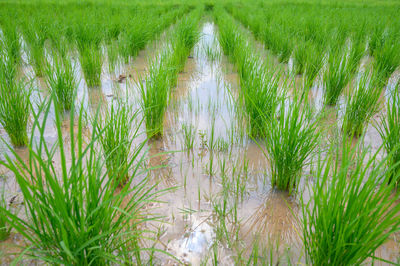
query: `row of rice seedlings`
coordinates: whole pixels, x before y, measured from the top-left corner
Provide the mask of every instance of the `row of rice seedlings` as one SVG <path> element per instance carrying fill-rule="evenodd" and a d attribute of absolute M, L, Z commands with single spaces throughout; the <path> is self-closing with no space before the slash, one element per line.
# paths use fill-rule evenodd
<path fill-rule="evenodd" d="M 149 64 L 148 74 L 144 80 L 139 82 L 139 87 L 141 96 L 140 103 L 145 119 L 146 129 L 149 137 L 159 137 L 163 135 L 163 126 L 165 113 L 171 89 L 176 86 L 178 74 L 183 68 L 186 60 L 191 50 L 198 39 L 199 33 L 198 27 L 199 15 L 199 11 L 194 11 L 190 16 L 178 22 L 171 37 L 163 49 Z"/>
<path fill-rule="evenodd" d="M 324 103 L 331 106 L 336 104 L 343 90 L 351 79 L 351 74 L 349 61 L 346 57 L 345 49 L 341 47 L 337 47 L 331 49 L 328 56 L 326 69 L 324 70 L 323 75 Z"/>
<path fill-rule="evenodd" d="M 302 198 L 302 234 L 307 264 L 318 265 L 359 265 L 364 263 L 367 258 L 377 259 L 373 253 L 384 243 L 392 233 L 400 229 L 400 220 L 398 216 L 400 205 L 396 203 L 396 197 L 392 196 L 393 185 L 383 186 L 378 184 L 386 179 L 385 160 L 378 162 L 376 158 L 378 152 L 369 156 L 366 149 L 362 149 L 358 145 L 351 147 L 353 142 L 344 136 L 343 144 L 336 147 L 332 146 L 327 156 L 320 155 L 313 171 L 314 183 L 310 189 L 312 201 L 306 202 Z M 341 155 L 340 162 L 336 159 Z"/>
<path fill-rule="evenodd" d="M 381 94 L 381 90 L 376 81 L 378 79 L 371 70 L 366 70 L 356 82 L 355 86 L 349 92 L 346 98 L 345 102 L 343 123 L 342 127 L 343 131 L 349 135 L 358 137 L 363 134 L 365 126 L 368 124 L 373 115 L 377 113 L 379 106 L 379 101 Z"/>
<path fill-rule="evenodd" d="M 125 26 L 126 30 L 122 31 L 118 38 L 117 43 L 119 53 L 123 59 L 124 57 L 126 64 L 129 60 L 129 58 L 133 58 L 137 56 L 140 50 L 144 49 L 148 42 L 163 31 L 170 25 L 175 22 L 177 18 L 179 18 L 190 10 L 187 6 L 182 6 L 175 10 L 167 12 L 161 15 L 156 13 L 153 15 L 146 11 L 142 14 L 138 14 L 135 20 L 128 21 L 127 25 Z"/>
<path fill-rule="evenodd" d="M 256 53 L 253 52 L 253 47 L 249 45 L 243 34 L 238 28 L 232 18 L 223 13 L 225 11 L 216 9 L 216 19 L 219 26 L 219 39 L 224 52 L 234 63 L 238 70 L 240 78 L 240 91 L 243 102 L 243 110 L 247 113 L 248 123 L 249 135 L 254 138 L 264 137 L 267 129 L 267 121 L 274 116 L 277 104 L 278 92 L 278 86 L 280 77 L 279 73 L 268 70 L 265 64 Z M 224 16 L 221 16 L 221 11 Z"/>
<path fill-rule="evenodd" d="M 37 142 L 30 141 L 28 148 L 29 163 L 24 161 L 15 150 L 9 147 L 15 160 L 6 155 L 6 162 L 0 163 L 13 172 L 24 197 L 26 220 L 14 214 L 5 208 L 1 208 L 7 223 L 11 225 L 15 231 L 22 235 L 29 245 L 20 255 L 18 259 L 29 258 L 52 264 L 78 265 L 134 264 L 142 264 L 142 247 L 139 241 L 145 237 L 140 225 L 155 218 L 149 213 L 143 213 L 144 206 L 154 201 L 158 194 L 153 187 L 147 185 L 147 179 L 138 182 L 133 180 L 141 173 L 145 153 L 131 155 L 127 163 L 118 168 L 119 173 L 129 173 L 130 177 L 123 188 L 117 188 L 118 184 L 108 177 L 103 157 L 96 147 L 100 131 L 94 130 L 88 140 L 84 137 L 83 113 L 80 107 L 79 117 L 75 117 L 74 105 L 70 113 L 70 146 L 66 147 L 63 141 L 62 121 L 59 112 L 55 113 L 55 124 L 58 140 L 54 145 L 46 144 L 45 128 L 52 104 L 57 105 L 57 101 L 46 101 L 34 115 L 33 128 L 32 132 L 40 132 Z M 93 127 L 97 129 L 97 120 L 93 119 Z M 151 237 L 151 231 L 147 230 L 146 237 Z M 74 121 L 78 121 L 77 129 L 74 129 Z M 60 156 L 60 160 L 55 160 L 55 156 Z"/>
<path fill-rule="evenodd" d="M 381 122 L 379 128 L 378 126 L 378 131 L 383 141 L 384 147 L 388 157 L 387 160 L 388 167 L 391 171 L 389 173 L 389 182 L 394 183 L 398 186 L 400 183 L 400 122 L 400 81 L 395 89 L 391 93 L 387 101 L 387 111 L 386 116 L 381 118 Z"/>
<path fill-rule="evenodd" d="M 15 79 L 15 66 L 10 63 L 10 59 L 7 59 L 4 55 L 0 57 L 0 122 L 10 138 L 11 142 L 14 146 L 25 146 L 28 142 L 28 135 L 27 130 L 31 107 L 30 102 L 30 95 L 31 91 L 29 83 L 26 83 L 22 80 Z"/>
<path fill-rule="evenodd" d="M 78 85 L 78 82 L 76 78 L 74 68 L 69 60 L 62 57 L 58 58 L 54 57 L 52 66 L 49 64 L 46 71 L 47 73 L 47 77 L 46 81 L 48 87 L 55 96 L 61 111 L 67 111 L 71 110 L 73 104 L 75 99 Z"/>
<path fill-rule="evenodd" d="M 246 26 L 252 30 L 256 38 L 260 40 L 274 53 L 280 58 L 282 54 L 290 56 L 293 50 L 295 74 L 305 74 L 305 84 L 310 87 L 321 66 L 327 45 L 334 46 L 341 46 L 350 41 L 348 60 L 350 73 L 355 73 L 366 48 L 366 40 L 369 39 L 369 46 L 370 54 L 374 56 L 375 68 L 379 74 L 380 86 L 384 86 L 392 73 L 400 64 L 397 28 L 395 24 L 389 19 L 385 22 L 376 23 L 376 17 L 371 15 L 368 7 L 355 11 L 354 8 L 346 9 L 342 8 L 340 12 L 335 11 L 334 7 L 330 6 L 310 5 L 311 9 L 301 13 L 295 8 L 300 8 L 292 4 L 281 6 L 272 4 L 266 8 L 262 4 L 253 6 L 239 3 L 226 6 L 227 10 Z M 393 11 L 382 8 L 379 12 L 388 13 L 394 15 Z M 333 17 L 332 22 L 326 17 Z"/>
<path fill-rule="evenodd" d="M 112 103 L 110 109 L 98 119 L 95 129 L 99 137 L 99 142 L 101 145 L 104 155 L 109 178 L 114 180 L 118 184 L 123 185 L 128 181 L 130 173 L 124 172 L 128 167 L 130 160 L 131 153 L 133 157 L 137 157 L 142 148 L 141 145 L 132 152 L 131 150 L 133 141 L 137 138 L 139 127 L 134 128 L 134 123 L 136 122 L 138 111 L 133 111 L 130 105 L 126 102 L 117 101 Z"/>
<path fill-rule="evenodd" d="M 320 134 L 317 127 L 318 119 L 313 118 L 310 107 L 304 97 L 295 96 L 293 100 L 287 99 L 282 99 L 280 103 L 278 114 L 278 119 L 271 119 L 266 134 L 265 146 L 267 151 L 266 156 L 270 160 L 272 177 L 271 179 L 272 187 L 282 190 L 287 191 L 291 194 L 297 192 L 298 185 L 301 177 L 303 168 L 307 165 L 309 158 L 317 148 L 318 140 Z"/>

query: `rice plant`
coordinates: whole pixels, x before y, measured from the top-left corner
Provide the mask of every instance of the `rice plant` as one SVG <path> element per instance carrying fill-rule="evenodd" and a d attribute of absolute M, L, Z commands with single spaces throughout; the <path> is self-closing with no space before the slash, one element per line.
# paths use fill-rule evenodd
<path fill-rule="evenodd" d="M 352 39 L 350 50 L 348 56 L 348 66 L 351 73 L 354 74 L 357 70 L 361 60 L 364 54 L 366 45 L 364 37 L 360 34 L 355 34 Z"/>
<path fill-rule="evenodd" d="M 307 201 L 302 197 L 302 235 L 307 264 L 316 265 L 363 265 L 367 258 L 379 259 L 374 256 L 375 250 L 385 242 L 392 233 L 400 230 L 400 220 L 398 216 L 400 208 L 396 201 L 396 197 L 392 197 L 393 186 L 383 186 L 378 184 L 385 178 L 385 164 L 384 160 L 380 162 L 376 160 L 377 152 L 368 157 L 367 149 L 361 150 L 359 146 L 352 148 L 351 143 L 344 136 L 343 147 L 339 146 L 330 149 L 327 156 L 320 155 L 313 172 L 314 182 L 310 188 L 312 200 Z M 339 154 L 343 154 L 340 162 L 335 159 Z"/>
<path fill-rule="evenodd" d="M 282 190 L 287 191 L 291 194 L 296 192 L 302 174 L 302 170 L 307 163 L 309 156 L 313 154 L 317 146 L 319 135 L 317 128 L 317 119 L 313 119 L 310 113 L 310 109 L 307 105 L 306 101 L 296 95 L 293 102 L 285 102 L 285 98 L 281 100 L 278 113 L 278 119 L 271 119 L 265 143 L 267 153 L 264 155 L 269 159 L 271 166 L 271 181 L 272 187 Z"/>
<path fill-rule="evenodd" d="M 377 85 L 381 87 L 385 85 L 392 74 L 400 64 L 400 49 L 398 43 L 398 39 L 392 38 L 387 37 L 384 43 L 378 45 L 378 46 L 374 51 L 374 56 L 375 60 L 373 61 L 373 65 L 374 69 L 377 73 Z"/>
<path fill-rule="evenodd" d="M 294 59 L 294 73 L 299 75 L 304 73 L 307 60 L 307 51 L 308 47 L 307 43 L 303 41 L 299 41 L 297 44 L 296 48 L 294 50 L 294 55 L 293 53 Z"/>
<path fill-rule="evenodd" d="M 351 76 L 351 72 L 349 68 L 348 62 L 343 48 L 338 48 L 336 49 L 332 49 L 328 57 L 328 61 L 327 66 L 323 74 L 324 101 L 328 105 L 336 105 L 337 102 L 343 90 L 350 80 Z"/>
<path fill-rule="evenodd" d="M 321 69 L 323 64 L 323 55 L 320 53 L 321 47 L 318 48 L 316 45 L 308 45 L 305 52 L 306 52 L 306 60 L 305 64 L 303 68 L 304 68 L 304 87 L 309 88 L 311 88 Z"/>
<path fill-rule="evenodd" d="M 178 71 L 182 71 L 184 67 L 184 64 L 190 52 L 193 47 L 197 42 L 199 38 L 198 19 L 194 17 L 198 14 L 195 14 L 191 16 L 183 19 L 179 22 L 174 30 L 174 35 L 172 38 L 171 42 L 174 46 L 174 53 L 177 57 L 175 60 Z"/>
<path fill-rule="evenodd" d="M 4 190 L 3 190 L 0 195 L 0 242 L 5 240 L 8 238 L 10 234 L 11 228 L 7 222 L 7 221 L 4 210 L 8 209 L 4 194 Z"/>
<path fill-rule="evenodd" d="M 342 128 L 347 134 L 356 136 L 360 136 L 364 132 L 364 128 L 369 122 L 373 115 L 378 111 L 379 105 L 379 100 L 381 93 L 381 89 L 377 86 L 375 81 L 376 77 L 372 76 L 371 71 L 366 71 L 356 82 L 355 86 L 346 98 L 345 102 L 344 119 L 342 126 Z"/>
<path fill-rule="evenodd" d="M 61 111 L 69 111 L 72 107 L 75 98 L 78 85 L 77 82 L 74 69 L 70 61 L 67 59 L 54 58 L 53 62 L 53 66 L 48 65 L 47 72 L 47 85 L 51 92 L 55 94 L 57 101 Z"/>
<path fill-rule="evenodd" d="M 94 45 L 89 45 L 91 46 L 86 46 L 80 50 L 79 59 L 86 83 L 88 87 L 96 87 L 101 85 L 101 79 L 103 60 L 103 56 L 102 52 L 100 48 Z"/>
<path fill-rule="evenodd" d="M 30 104 L 30 96 L 31 90 L 27 84 L 21 80 L 16 80 L 14 77 L 9 80 L 10 75 L 9 70 L 3 63 L 0 63 L 0 123 L 4 128 L 10 138 L 11 142 L 14 146 L 25 146 L 28 142 L 28 135 L 27 131 L 31 105 Z"/>
<path fill-rule="evenodd" d="M 169 88 L 170 88 L 168 67 L 167 62 L 167 52 L 162 52 L 150 63 L 148 71 L 148 76 L 146 76 L 145 81 L 139 83 L 139 87 L 141 96 L 140 103 L 145 120 L 146 129 L 149 137 L 160 137 L 163 133 L 164 114 L 165 114 L 169 96 Z"/>
<path fill-rule="evenodd" d="M 23 28 L 23 35 L 28 48 L 29 62 L 33 68 L 36 75 L 40 77 L 43 76 L 45 69 L 46 65 L 45 50 L 45 43 L 46 39 L 47 29 L 46 25 L 41 21 L 36 21 L 29 25 L 25 25 Z"/>
<path fill-rule="evenodd" d="M 280 75 L 271 70 L 267 70 L 265 66 L 260 65 L 260 61 L 255 58 L 248 60 L 254 60 L 251 64 L 246 66 L 248 74 L 247 78 L 241 79 L 241 92 L 244 98 L 244 108 L 249 120 L 249 135 L 254 138 L 260 138 L 265 137 L 265 135 L 268 130 L 268 122 L 270 119 L 274 119 L 275 114 L 278 103 L 278 88 Z"/>
<path fill-rule="evenodd" d="M 31 141 L 28 148 L 29 163 L 25 162 L 13 148 L 9 147 L 15 160 L 6 155 L 6 162 L 0 162 L 13 172 L 24 197 L 26 221 L 2 207 L 1 209 L 5 214 L 6 220 L 29 244 L 19 256 L 23 258 L 29 258 L 52 264 L 79 265 L 138 264 L 142 263 L 142 247 L 139 241 L 145 236 L 141 224 L 155 218 L 151 213 L 143 211 L 146 205 L 154 201 L 159 192 L 154 192 L 154 186 L 149 186 L 147 178 L 133 182 L 129 181 L 122 189 L 108 176 L 103 157 L 96 147 L 99 134 L 95 129 L 87 141 L 84 136 L 82 107 L 77 118 L 73 107 L 70 113 L 71 129 L 69 134 L 71 140 L 68 147 L 64 145 L 62 123 L 59 112 L 55 113 L 55 124 L 58 140 L 54 145 L 46 144 L 45 125 L 48 119 L 52 103 L 48 100 L 39 109 L 39 113 L 34 113 L 33 132 L 38 132 L 39 136 L 36 142 Z M 118 170 L 122 173 L 129 173 L 131 181 L 142 172 L 141 167 L 146 152 L 129 158 L 128 163 Z M 74 129 L 73 121 L 78 121 L 77 133 Z M 56 150 L 61 160 L 55 160 Z M 147 230 L 146 237 L 151 237 L 151 231 Z M 154 253 L 152 248 L 146 249 Z M 93 126 L 96 128 L 96 120 Z"/>
<path fill-rule="evenodd" d="M 388 157 L 387 160 L 388 167 L 391 171 L 388 172 L 389 177 L 388 181 L 392 183 L 392 182 L 398 185 L 400 184 L 400 123 L 400 84 L 399 82 L 396 88 L 391 94 L 387 102 L 387 112 L 386 116 L 381 118 L 381 122 L 379 128 L 378 126 L 378 131 L 383 141 L 384 147 Z"/>
<path fill-rule="evenodd" d="M 7 52 L 7 57 L 13 65 L 19 65 L 21 62 L 21 45 L 20 36 L 17 25 L 13 24 L 13 22 L 9 21 L 2 24 L 2 28 L 3 36 L 2 41 L 3 47 Z"/>
<path fill-rule="evenodd" d="M 190 125 L 182 124 L 182 129 L 184 144 L 187 150 L 191 150 L 193 149 L 196 135 L 196 129 L 194 126 Z"/>
<path fill-rule="evenodd" d="M 122 102 L 118 101 L 111 104 L 110 109 L 100 118 L 98 123 L 96 123 L 96 130 L 99 137 L 98 141 L 101 145 L 104 155 L 109 178 L 115 180 L 115 182 L 121 185 L 125 184 L 129 177 L 129 173 L 125 172 L 129 164 L 131 153 L 133 153 L 133 157 L 137 156 L 137 152 L 141 150 L 141 147 L 132 152 L 131 150 L 133 141 L 137 138 L 139 127 L 134 125 L 135 119 L 137 118 L 138 112 L 137 111 L 133 112 L 127 102 Z"/>

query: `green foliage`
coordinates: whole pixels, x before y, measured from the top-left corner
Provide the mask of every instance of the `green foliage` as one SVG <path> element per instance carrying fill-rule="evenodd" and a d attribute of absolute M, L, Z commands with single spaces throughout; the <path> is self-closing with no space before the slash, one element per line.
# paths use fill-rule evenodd
<path fill-rule="evenodd" d="M 272 186 L 280 190 L 288 191 L 291 194 L 297 191 L 298 185 L 302 174 L 302 170 L 308 162 L 309 158 L 313 153 L 317 147 L 319 135 L 317 128 L 317 119 L 312 118 L 309 107 L 303 99 L 296 96 L 293 101 L 281 99 L 278 114 L 278 119 L 272 119 L 270 123 L 265 145 L 267 152 L 267 156 L 271 165 L 271 180 Z"/>
<path fill-rule="evenodd" d="M 385 160 L 378 162 L 376 152 L 369 157 L 367 151 L 358 145 L 352 149 L 350 142 L 345 135 L 342 146 L 332 146 L 326 156 L 321 153 L 313 171 L 313 184 L 310 188 L 312 201 L 306 202 L 305 197 L 302 198 L 302 234 L 307 264 L 318 265 L 362 265 L 366 259 L 374 256 L 374 251 L 387 240 L 390 234 L 399 230 L 400 221 L 398 217 L 400 206 L 396 202 L 396 197 L 392 197 L 393 186 L 384 186 L 378 185 L 386 176 Z"/>

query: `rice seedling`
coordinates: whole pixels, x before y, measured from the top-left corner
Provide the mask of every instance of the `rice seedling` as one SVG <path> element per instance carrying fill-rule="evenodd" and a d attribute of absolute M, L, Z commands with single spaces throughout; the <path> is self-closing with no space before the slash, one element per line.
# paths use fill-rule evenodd
<path fill-rule="evenodd" d="M 118 47 L 115 41 L 114 41 L 107 45 L 107 47 L 108 71 L 110 72 L 114 72 L 119 58 L 118 53 Z"/>
<path fill-rule="evenodd" d="M 264 137 L 268 129 L 268 122 L 270 119 L 274 119 L 275 114 L 278 103 L 278 88 L 280 76 L 279 73 L 275 73 L 266 69 L 259 60 L 254 58 L 248 60 L 255 60 L 249 65 L 247 65 L 248 70 L 248 78 L 241 79 L 241 92 L 244 98 L 244 109 L 247 114 L 249 123 L 249 135 L 253 138 L 260 138 Z"/>
<path fill-rule="evenodd" d="M 19 256 L 23 258 L 27 257 L 51 264 L 86 265 L 106 265 L 111 263 L 122 264 L 131 263 L 142 264 L 142 247 L 139 242 L 144 236 L 144 232 L 141 228 L 142 224 L 154 219 L 153 215 L 143 212 L 144 207 L 149 203 L 153 202 L 159 193 L 154 191 L 154 186 L 148 186 L 147 179 L 135 182 L 129 181 L 123 188 L 117 188 L 118 184 L 108 177 L 102 154 L 97 151 L 96 144 L 99 137 L 98 132 L 94 130 L 89 139 L 85 140 L 83 129 L 83 118 L 82 107 L 77 118 L 78 124 L 77 133 L 74 132 L 75 110 L 71 110 L 70 147 L 64 146 L 63 139 L 62 121 L 59 112 L 55 113 L 55 123 L 58 141 L 53 145 L 47 144 L 44 131 L 52 103 L 56 105 L 57 101 L 47 101 L 40 108 L 38 113 L 34 113 L 33 131 L 39 132 L 39 138 L 36 144 L 31 141 L 29 145 L 29 163 L 25 163 L 23 159 L 10 147 L 14 160 L 6 154 L 6 162 L 0 162 L 6 167 L 13 172 L 23 195 L 25 204 L 26 221 L 3 208 L 7 223 L 13 226 L 14 230 L 23 236 L 29 244 Z M 120 166 L 120 172 L 129 173 L 131 181 L 142 172 L 141 167 L 146 152 L 129 158 L 127 165 Z M 57 150 L 61 160 L 54 160 Z M 151 231 L 146 230 L 146 238 L 151 236 Z M 39 116 L 44 118 L 39 120 Z"/>
<path fill-rule="evenodd" d="M 130 57 L 134 58 L 138 55 L 139 51 L 144 48 L 150 36 L 149 29 L 146 24 L 148 24 L 147 19 L 143 18 L 139 18 L 138 21 L 132 21 L 126 26 L 127 30 L 122 32 L 120 36 L 118 45 L 119 49 L 119 53 L 121 54 L 122 58 L 125 58 L 125 62 L 128 63 Z"/>
<path fill-rule="evenodd" d="M 25 146 L 28 142 L 28 135 L 27 130 L 30 113 L 30 97 L 31 89 L 26 87 L 30 85 L 20 80 L 8 80 L 9 73 L 6 72 L 10 71 L 1 63 L 0 65 L 0 123 L 4 128 L 10 138 L 11 142 L 14 146 Z"/>
<path fill-rule="evenodd" d="M 47 73 L 47 86 L 50 88 L 51 92 L 55 94 L 58 105 L 61 111 L 69 111 L 72 107 L 76 94 L 78 83 L 75 76 L 75 72 L 71 62 L 67 59 L 54 58 L 53 62 L 53 66 L 49 65 L 46 71 Z"/>
<path fill-rule="evenodd" d="M 42 21 L 37 21 L 30 25 L 25 25 L 23 28 L 23 36 L 28 48 L 29 62 L 32 66 L 36 75 L 40 77 L 44 74 L 46 64 L 45 51 L 45 46 L 44 44 L 46 40 L 47 28 Z"/>
<path fill-rule="evenodd" d="M 121 185 L 125 184 L 129 177 L 129 173 L 125 172 L 130 161 L 132 142 L 137 138 L 139 127 L 134 128 L 134 123 L 138 115 L 138 111 L 134 112 L 127 102 L 116 102 L 111 104 L 110 108 L 99 120 L 95 129 L 99 137 L 98 140 L 101 145 L 104 155 L 109 178 L 115 180 L 115 182 Z M 143 148 L 139 146 L 140 147 L 133 152 L 133 157 L 138 157 L 137 153 Z"/>
<path fill-rule="evenodd" d="M 81 50 L 79 56 L 81 66 L 87 86 L 90 87 L 96 87 L 101 85 L 101 79 L 103 60 L 103 56 L 102 52 L 98 46 L 97 48 L 94 44 L 90 46 L 86 47 Z"/>
<path fill-rule="evenodd" d="M 382 88 L 387 82 L 387 81 L 392 74 L 400 64 L 400 49 L 398 45 L 398 39 L 392 38 L 387 37 L 384 43 L 378 45 L 378 46 L 374 51 L 373 55 L 375 59 L 373 62 L 373 67 L 377 74 L 377 85 Z"/>
<path fill-rule="evenodd" d="M 168 101 L 170 84 L 168 79 L 169 75 L 167 65 L 167 53 L 170 51 L 163 51 L 149 64 L 148 75 L 145 79 L 145 81 L 139 83 L 140 95 L 141 93 L 140 103 L 145 120 L 145 123 L 148 137 L 160 137 L 163 133 L 164 116 Z"/>
<path fill-rule="evenodd" d="M 3 210 L 8 209 L 4 194 L 4 189 L 1 193 L 0 198 L 0 242 L 6 240 L 9 236 L 11 229 L 11 227 L 9 226 L 5 217 L 5 214 Z"/>
<path fill-rule="evenodd" d="M 7 52 L 7 57 L 12 64 L 15 65 L 19 65 L 21 62 L 21 46 L 20 35 L 18 31 L 17 25 L 14 24 L 10 21 L 3 23 L 2 31 L 3 33 L 2 44 L 3 42 L 3 47 Z"/>
<path fill-rule="evenodd" d="M 352 91 L 347 96 L 345 102 L 345 106 L 343 122 L 342 127 L 343 131 L 350 135 L 359 136 L 364 132 L 364 128 L 369 122 L 373 115 L 378 111 L 379 105 L 379 100 L 381 93 L 381 89 L 376 85 L 375 81 L 376 77 L 372 76 L 370 69 L 364 73 L 356 82 L 355 86 Z"/>
<path fill-rule="evenodd" d="M 193 14 L 190 17 L 182 19 L 178 24 L 174 30 L 174 35 L 172 38 L 171 42 L 174 46 L 174 53 L 177 57 L 176 62 L 175 62 L 178 70 L 181 71 L 183 70 L 186 59 L 194 45 L 196 44 L 199 39 L 198 20 L 195 16 L 199 14 Z"/>
<path fill-rule="evenodd" d="M 398 215 L 400 207 L 396 202 L 396 197 L 392 197 L 393 186 L 382 186 L 378 184 L 385 178 L 385 160 L 379 162 L 376 157 L 379 150 L 369 157 L 366 149 L 361 150 L 359 146 L 352 148 L 352 143 L 344 137 L 343 146 L 331 147 L 330 151 L 327 156 L 320 155 L 313 171 L 314 183 L 310 189 L 312 200 L 306 202 L 302 197 L 302 235 L 307 264 L 318 265 L 362 265 L 368 258 L 379 259 L 374 256 L 375 250 L 387 240 L 390 234 L 399 230 L 400 222 Z M 334 158 L 339 154 L 343 154 L 340 162 Z"/>
<path fill-rule="evenodd" d="M 304 87 L 309 88 L 311 88 L 320 71 L 322 67 L 323 61 L 323 56 L 318 51 L 322 48 L 318 48 L 314 45 L 308 45 L 306 49 L 306 62 L 304 68 Z"/>
<path fill-rule="evenodd" d="M 307 43 L 303 41 L 299 41 L 299 42 L 294 50 L 294 55 L 293 53 L 294 59 L 294 73 L 299 75 L 304 73 L 307 60 L 307 51 L 308 47 Z"/>
<path fill-rule="evenodd" d="M 328 57 L 328 61 L 327 66 L 323 74 L 324 101 L 328 105 L 336 105 L 337 102 L 343 90 L 350 80 L 351 74 L 350 67 L 346 58 L 346 55 L 343 48 L 338 48 L 336 49 L 332 49 Z"/>
<path fill-rule="evenodd" d="M 350 50 L 348 56 L 348 63 L 350 72 L 353 74 L 357 71 L 358 67 L 363 56 L 365 52 L 365 48 L 366 46 L 364 37 L 362 35 L 356 34 L 352 39 Z"/>
<path fill-rule="evenodd" d="M 187 150 L 191 150 L 193 149 L 196 135 L 196 131 L 197 131 L 195 127 L 191 125 L 182 124 L 182 129 L 184 144 Z"/>
<path fill-rule="evenodd" d="M 272 187 L 289 192 L 290 195 L 297 191 L 299 181 L 300 181 L 302 170 L 307 163 L 308 157 L 314 153 L 318 143 L 319 133 L 317 129 L 317 119 L 312 119 L 309 108 L 304 100 L 296 96 L 293 102 L 286 103 L 284 99 L 281 100 L 278 113 L 279 119 L 270 120 L 269 126 L 269 130 L 267 131 L 265 145 L 267 152 L 265 155 L 269 160 L 271 164 L 271 181 Z"/>
<path fill-rule="evenodd" d="M 387 102 L 387 112 L 386 116 L 381 118 L 381 122 L 379 128 L 378 126 L 378 131 L 383 141 L 383 144 L 388 157 L 386 161 L 387 161 L 389 171 L 388 172 L 389 177 L 388 181 L 395 184 L 399 185 L 400 181 L 400 145 L 399 141 L 400 137 L 400 84 L 399 82 L 396 88 L 391 94 Z"/>

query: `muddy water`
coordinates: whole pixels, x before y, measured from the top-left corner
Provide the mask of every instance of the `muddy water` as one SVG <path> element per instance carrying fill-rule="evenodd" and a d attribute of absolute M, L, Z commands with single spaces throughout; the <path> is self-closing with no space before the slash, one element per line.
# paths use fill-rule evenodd
<path fill-rule="evenodd" d="M 186 263 L 197 265 L 208 260 L 217 247 L 219 263 L 232 264 L 239 250 L 246 256 L 255 238 L 261 239 L 260 245 L 274 248 L 276 243 L 281 243 L 281 247 L 297 245 L 299 241 L 296 231 L 297 223 L 292 214 L 298 213 L 298 202 L 282 193 L 272 191 L 265 177 L 268 164 L 260 148 L 248 138 L 243 130 L 245 126 L 243 118 L 239 117 L 235 106 L 239 78 L 225 57 L 214 61 L 207 55 L 205 47 L 212 47 L 218 54 L 222 51 L 215 41 L 216 29 L 212 23 L 205 23 L 202 29 L 202 35 L 187 63 L 183 73 L 179 75 L 178 85 L 172 96 L 172 102 L 166 116 L 165 133 L 163 139 L 151 142 L 150 155 L 168 151 L 172 152 L 151 161 L 153 165 L 164 164 L 164 168 L 156 170 L 152 174 L 160 189 L 176 187 L 175 191 L 162 197 L 167 204 L 160 208 L 161 214 L 165 215 L 167 223 L 160 225 L 163 233 L 160 238 L 160 246 Z M 196 130 L 193 150 L 186 150 L 182 125 L 191 126 Z M 227 217 L 223 218 L 216 210 L 223 205 L 227 201 Z M 220 235 L 221 220 L 225 220 L 228 235 Z M 284 249 L 277 247 L 277 252 L 283 255 Z M 172 151 L 184 151 L 176 153 Z"/>
<path fill-rule="evenodd" d="M 238 253 L 247 258 L 255 240 L 269 252 L 261 255 L 269 258 L 271 249 L 274 260 L 286 264 L 288 257 L 292 263 L 304 262 L 299 227 L 297 220 L 300 216 L 300 208 L 299 199 L 271 189 L 268 170 L 269 166 L 263 153 L 257 145 L 246 137 L 245 122 L 236 108 L 236 98 L 238 87 L 238 74 L 223 55 L 216 39 L 216 26 L 211 23 L 203 23 L 201 37 L 187 61 L 184 71 L 180 73 L 177 87 L 172 91 L 170 102 L 165 121 L 165 131 L 162 139 L 148 141 L 148 166 L 163 166 L 151 171 L 151 183 L 156 185 L 157 189 L 174 189 L 160 198 L 163 202 L 154 207 L 155 212 L 165 217 L 163 223 L 148 223 L 149 229 L 160 231 L 157 248 L 165 250 L 183 261 L 194 265 L 211 264 L 215 255 L 220 264 L 231 265 L 238 260 Z M 136 59 L 129 64 L 121 64 L 114 73 L 103 73 L 101 88 L 87 88 L 79 71 L 79 62 L 75 62 L 79 79 L 78 99 L 89 113 L 95 113 L 99 106 L 107 107 L 114 99 L 129 96 L 129 100 L 135 108 L 139 108 L 137 83 L 146 73 L 148 58 L 152 57 L 158 47 L 149 47 L 146 51 L 142 51 Z M 5 188 L 7 202 L 12 201 L 15 208 L 19 208 L 22 201 L 18 187 L 11 173 L 0 166 L 0 189 Z M 394 262 L 399 252 L 399 235 L 393 235 L 388 242 L 380 248 L 376 254 Z M 379 148 L 380 138 L 373 126 L 369 126 L 365 142 L 374 149 Z M 183 126 L 193 127 L 194 149 L 186 149 Z M 15 249 L 7 247 L 13 244 L 21 244 L 21 236 L 14 235 L 6 242 L 0 245 L 0 250 L 15 253 Z M 37 79 L 36 86 L 41 89 L 33 96 L 37 102 L 49 93 L 43 80 Z M 51 144 L 55 142 L 56 131 L 50 120 L 46 128 L 46 136 Z M 159 253 L 157 263 L 165 265 L 175 265 L 174 259 Z M 327 123 L 335 125 L 339 119 L 335 113 L 327 117 Z M 309 169 L 305 169 L 301 187 L 305 188 L 308 182 Z M 8 149 L 1 143 L 0 150 L 1 160 Z M 68 143 L 69 122 L 65 122 L 64 132 Z M 0 127 L 0 135 L 8 141 L 5 131 Z M 316 108 L 318 112 L 318 100 L 320 96 L 315 95 Z M 23 149 L 19 151 L 22 157 L 27 156 Z M 28 65 L 24 71 L 32 73 Z M 308 199 L 308 191 L 304 190 L 305 198 Z M 127 78 L 118 81 L 121 74 Z M 145 140 L 143 134 L 138 141 Z M 1 263 L 7 264 L 10 260 Z"/>

